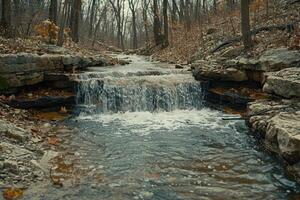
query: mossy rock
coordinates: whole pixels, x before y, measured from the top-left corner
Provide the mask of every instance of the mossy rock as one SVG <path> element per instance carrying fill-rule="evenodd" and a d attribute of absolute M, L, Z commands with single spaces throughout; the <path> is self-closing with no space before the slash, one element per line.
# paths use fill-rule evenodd
<path fill-rule="evenodd" d="M 0 90 L 2 90 L 6 89 L 10 87 L 6 79 L 0 76 Z"/>

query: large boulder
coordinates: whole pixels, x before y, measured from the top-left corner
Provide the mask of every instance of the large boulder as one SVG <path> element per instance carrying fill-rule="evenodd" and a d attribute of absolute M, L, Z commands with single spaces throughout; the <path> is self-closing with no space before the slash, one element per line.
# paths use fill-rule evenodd
<path fill-rule="evenodd" d="M 206 79 L 207 80 L 228 81 L 234 81 L 239 82 L 248 80 L 247 76 L 245 72 L 237 69 L 235 68 L 225 68 L 216 63 L 202 60 L 201 60 L 191 65 L 193 70 L 192 70 L 194 77 L 198 80 Z"/>
<path fill-rule="evenodd" d="M 253 58 L 239 57 L 229 60 L 225 61 L 224 65 L 228 67 L 233 67 L 242 70 L 258 71 L 265 72 L 271 72 L 278 71 L 285 68 L 298 67 L 300 66 L 300 52 L 295 50 L 296 51 L 289 50 L 286 48 L 279 48 L 275 49 L 271 49 L 266 51 L 257 59 Z"/>
<path fill-rule="evenodd" d="M 248 122 L 253 132 L 261 136 L 264 140 L 266 147 L 270 150 L 279 154 L 287 161 L 291 164 L 294 164 L 300 161 L 300 102 L 294 99 L 292 100 L 283 100 L 279 101 L 265 100 L 260 100 L 253 102 L 249 104 L 249 120 Z"/>
<path fill-rule="evenodd" d="M 281 155 L 291 163 L 297 162 L 300 161 L 300 111 L 296 111 L 298 112 L 290 113 L 286 112 L 282 112 L 277 115 L 276 115 L 269 120 L 269 124 L 266 131 L 266 138 L 272 140 L 273 137 L 276 141 L 277 141 L 279 150 Z"/>
<path fill-rule="evenodd" d="M 292 51 L 287 49 L 288 48 L 279 48 L 275 49 L 270 49 L 263 53 L 259 59 L 259 63 L 261 67 L 261 70 L 264 71 L 268 72 L 277 71 L 285 68 L 296 67 L 300 67 L 300 52 L 296 50 Z"/>
<path fill-rule="evenodd" d="M 265 82 L 264 88 L 263 88 L 265 92 L 272 93 L 279 95 L 286 98 L 299 97 L 300 97 L 300 68 L 294 68 L 296 67 L 292 68 L 287 68 L 280 71 L 276 72 L 267 73 L 266 84 Z"/>

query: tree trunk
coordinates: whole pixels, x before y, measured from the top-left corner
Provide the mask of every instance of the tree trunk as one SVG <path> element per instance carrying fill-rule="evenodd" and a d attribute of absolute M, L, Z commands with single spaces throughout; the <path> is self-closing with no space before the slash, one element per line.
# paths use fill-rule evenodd
<path fill-rule="evenodd" d="M 206 0 L 203 0 L 202 5 L 203 14 L 204 13 L 208 12 L 207 11 Z"/>
<path fill-rule="evenodd" d="M 177 20 L 177 13 L 179 13 L 179 10 L 177 4 L 175 0 L 172 0 L 172 7 L 171 18 L 173 23 L 175 23 Z"/>
<path fill-rule="evenodd" d="M 58 4 L 57 0 L 51 0 L 49 8 L 49 20 L 54 23 L 57 24 L 57 14 Z"/>
<path fill-rule="evenodd" d="M 185 19 L 186 27 L 187 31 L 190 31 L 191 29 L 191 15 L 190 17 L 191 13 L 190 15 L 191 7 L 190 0 L 186 0 L 185 11 Z"/>
<path fill-rule="evenodd" d="M 124 3 L 124 1 L 118 0 L 109 0 L 110 3 L 112 7 L 116 18 L 117 28 L 117 45 L 118 47 L 123 49 L 124 47 L 123 37 L 122 32 L 123 25 L 122 16 L 122 8 L 123 10 L 123 18 L 124 16 L 124 6 L 122 6 L 122 3 Z M 113 36 L 115 34 L 112 34 L 112 38 Z M 113 29 L 113 24 L 112 27 Z"/>
<path fill-rule="evenodd" d="M 22 19 L 22 15 L 21 4 L 20 0 L 13 0 L 14 8 L 14 20 L 13 18 L 15 29 L 15 33 L 19 35 L 20 37 L 19 32 L 20 34 L 20 29 L 22 20 L 20 19 Z"/>
<path fill-rule="evenodd" d="M 130 0 L 128 1 L 130 12 L 131 10 L 132 18 L 132 47 L 133 49 L 137 49 L 138 47 L 137 34 L 137 30 L 136 13 L 136 8 L 135 3 L 138 3 L 138 1 L 135 2 L 134 0 Z"/>
<path fill-rule="evenodd" d="M 88 34 L 90 38 L 92 36 L 93 30 L 93 26 L 95 15 L 94 17 L 95 13 L 95 8 L 96 0 L 92 0 L 92 2 L 91 11 L 89 24 L 90 24 L 89 30 L 89 34 Z"/>
<path fill-rule="evenodd" d="M 214 12 L 217 13 L 217 0 L 213 0 L 213 2 Z"/>
<path fill-rule="evenodd" d="M 153 7 L 154 21 L 153 28 L 155 44 L 158 45 L 160 45 L 162 41 L 161 34 L 161 27 L 159 15 L 159 12 L 157 0 L 153 0 Z"/>
<path fill-rule="evenodd" d="M 132 29 L 133 33 L 133 48 L 136 49 L 138 48 L 137 33 L 136 17 L 136 14 L 134 10 L 132 13 L 132 27 L 133 31 Z"/>
<path fill-rule="evenodd" d="M 164 25 L 164 44 L 163 44 L 165 47 L 169 45 L 169 39 L 168 32 L 169 34 L 168 18 L 168 10 L 167 12 L 168 6 L 168 0 L 163 0 L 163 9 Z"/>
<path fill-rule="evenodd" d="M 73 17 L 72 22 L 73 20 L 72 34 L 72 38 L 74 42 L 79 42 L 79 24 L 81 12 L 81 2 L 82 4 L 81 0 L 74 0 L 73 9 Z"/>
<path fill-rule="evenodd" d="M 148 7 L 147 0 L 144 0 L 143 5 L 143 21 L 145 33 L 145 39 L 148 44 L 149 40 L 149 34 L 148 25 L 149 27 L 148 20 L 148 13 L 147 15 Z"/>
<path fill-rule="evenodd" d="M 242 36 L 244 47 L 245 49 L 249 49 L 252 45 L 251 37 L 250 26 L 249 9 L 249 0 L 241 0 L 241 26 Z"/>
<path fill-rule="evenodd" d="M 57 45 L 59 46 L 63 46 L 64 40 L 64 30 L 66 23 L 67 16 L 69 12 L 68 13 L 69 7 L 67 2 L 64 2 L 62 13 L 62 18 L 60 24 L 60 29 L 59 31 Z"/>
<path fill-rule="evenodd" d="M 184 15 L 185 7 L 184 0 L 180 0 L 180 7 L 179 18 L 180 22 L 183 22 L 184 20 Z"/>
<path fill-rule="evenodd" d="M 2 0 L 2 10 L 1 25 L 1 31 L 3 35 L 3 36 L 8 37 L 12 37 L 11 28 L 11 0 Z"/>

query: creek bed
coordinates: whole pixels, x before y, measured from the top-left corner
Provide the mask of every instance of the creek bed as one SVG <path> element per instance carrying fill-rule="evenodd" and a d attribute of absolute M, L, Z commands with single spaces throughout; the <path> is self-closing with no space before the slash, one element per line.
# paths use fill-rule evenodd
<path fill-rule="evenodd" d="M 42 195 L 43 199 L 106 199 L 110 200 L 120 199 L 124 200 L 139 199 L 167 200 L 186 199 L 207 199 L 211 200 L 220 199 L 299 199 L 299 186 L 287 176 L 279 160 L 265 151 L 250 134 L 244 121 L 223 121 L 222 117 L 236 117 L 208 108 L 204 106 L 200 86 L 187 71 L 175 71 L 168 66 L 160 66 L 147 61 L 141 57 L 131 56 L 132 64 L 122 68 L 95 68 L 79 77 L 82 83 L 78 90 L 76 114 L 66 124 L 79 130 L 72 137 L 72 145 L 76 146 L 75 152 L 80 158 L 82 168 L 89 169 L 83 181 L 64 188 L 47 187 L 47 192 Z M 40 195 L 36 193 L 25 196 L 28 200 Z"/>

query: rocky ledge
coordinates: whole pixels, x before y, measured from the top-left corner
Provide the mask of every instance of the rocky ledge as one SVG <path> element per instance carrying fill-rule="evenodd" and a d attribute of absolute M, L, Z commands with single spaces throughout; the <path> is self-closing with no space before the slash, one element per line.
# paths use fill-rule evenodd
<path fill-rule="evenodd" d="M 286 98 L 300 97 L 300 67 L 296 68 L 296 67 L 292 68 L 288 68 L 275 72 L 266 73 L 266 81 L 264 85 L 263 89 L 265 92 L 275 94 L 283 97 Z"/>
<path fill-rule="evenodd" d="M 9 88 L 16 88 L 39 83 L 45 81 L 45 73 L 71 71 L 82 69 L 91 66 L 101 66 L 106 65 L 110 62 L 101 55 L 97 56 L 90 57 L 77 54 L 46 54 L 42 55 L 27 53 L 20 53 L 18 54 L 4 54 L 0 55 L 0 90 L 5 90 Z"/>
<path fill-rule="evenodd" d="M 268 50 L 262 54 L 259 58 L 238 57 L 233 59 L 228 59 L 225 57 L 220 56 L 215 58 L 208 61 L 202 60 L 195 61 L 192 65 L 192 69 L 194 77 L 199 80 L 226 81 L 239 82 L 248 81 L 257 82 L 264 85 L 265 79 L 265 72 L 275 72 L 287 68 L 296 67 L 300 67 L 300 51 L 292 51 L 285 48 L 279 48 L 277 49 L 272 49 Z"/>
<path fill-rule="evenodd" d="M 248 116 L 245 116 L 253 134 L 259 137 L 267 149 L 280 155 L 288 165 L 288 169 L 296 175 L 296 179 L 300 182 L 300 52 L 283 48 L 277 49 L 271 49 L 265 52 L 258 58 L 251 58 L 239 57 L 232 59 L 227 59 L 223 57 L 218 57 L 209 61 L 197 61 L 191 65 L 194 77 L 198 80 L 202 81 L 208 97 L 207 101 L 218 103 L 224 103 L 228 104 L 228 101 L 222 101 L 227 93 L 237 93 L 237 95 L 229 95 L 234 96 L 233 107 L 242 107 L 237 102 L 243 103 L 247 108 Z M 251 95 L 253 89 L 247 88 L 247 83 L 256 85 L 256 89 L 259 95 Z M 250 90 L 250 95 L 247 95 L 247 101 L 238 101 L 235 99 L 244 99 L 243 95 Z M 234 92 L 239 90 L 241 92 Z"/>
<path fill-rule="evenodd" d="M 250 103 L 248 112 L 249 118 L 248 122 L 254 134 L 256 134 L 265 140 L 264 142 L 269 149 L 281 155 L 286 160 L 290 163 L 294 164 L 300 161 L 300 101 L 296 99 L 290 100 L 260 100 Z"/>
<path fill-rule="evenodd" d="M 249 115 L 248 123 L 251 128 L 253 133 L 260 138 L 266 148 L 271 151 L 281 156 L 286 162 L 289 166 L 289 169 L 293 171 L 293 175 L 294 173 L 299 183 L 300 181 L 300 122 L 300 103 L 299 99 L 293 99 L 289 100 L 283 99 L 285 100 L 261 100 L 253 102 L 249 104 L 248 117 Z"/>

